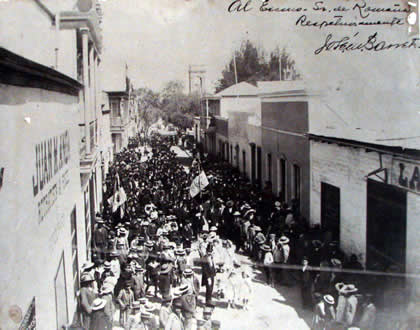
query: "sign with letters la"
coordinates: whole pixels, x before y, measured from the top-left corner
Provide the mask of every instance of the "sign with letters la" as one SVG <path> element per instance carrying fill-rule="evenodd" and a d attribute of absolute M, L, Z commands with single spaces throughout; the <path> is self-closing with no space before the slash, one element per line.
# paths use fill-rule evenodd
<path fill-rule="evenodd" d="M 409 161 L 396 158 L 394 158 L 392 168 L 392 184 L 419 194 L 420 192 L 420 162 Z"/>

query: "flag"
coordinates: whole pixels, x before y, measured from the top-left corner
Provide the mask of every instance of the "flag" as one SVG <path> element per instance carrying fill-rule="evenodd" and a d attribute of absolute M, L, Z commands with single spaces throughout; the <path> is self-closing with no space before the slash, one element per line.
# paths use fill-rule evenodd
<path fill-rule="evenodd" d="M 126 202 L 127 198 L 126 194 L 123 187 L 121 186 L 119 176 L 117 173 L 116 178 L 114 184 L 114 193 L 108 200 L 109 203 L 112 207 L 112 211 L 113 213 L 117 211 L 118 207 L 122 207 L 120 209 L 121 213 L 121 217 L 123 217 L 124 213 L 124 203 Z"/>
<path fill-rule="evenodd" d="M 193 198 L 202 191 L 205 187 L 209 185 L 209 183 L 206 175 L 204 171 L 203 170 L 200 174 L 195 177 L 191 184 L 190 189 L 190 194 L 192 198 Z"/>

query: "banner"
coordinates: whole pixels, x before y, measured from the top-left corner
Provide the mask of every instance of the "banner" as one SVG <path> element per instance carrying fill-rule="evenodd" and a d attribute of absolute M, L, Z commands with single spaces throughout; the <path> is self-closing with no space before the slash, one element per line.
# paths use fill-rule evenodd
<path fill-rule="evenodd" d="M 121 207 L 121 217 L 123 217 L 124 213 L 124 208 L 123 208 L 125 201 L 126 203 L 127 198 L 126 194 L 123 188 L 120 184 L 120 181 L 118 173 L 114 184 L 114 194 L 108 200 L 109 204 L 112 205 L 112 211 L 113 213 L 117 211 L 118 207 Z"/>
<path fill-rule="evenodd" d="M 195 177 L 190 187 L 190 194 L 193 199 L 197 194 L 198 194 L 206 187 L 210 184 L 209 183 L 206 175 L 204 171 L 202 171 L 199 175 Z"/>

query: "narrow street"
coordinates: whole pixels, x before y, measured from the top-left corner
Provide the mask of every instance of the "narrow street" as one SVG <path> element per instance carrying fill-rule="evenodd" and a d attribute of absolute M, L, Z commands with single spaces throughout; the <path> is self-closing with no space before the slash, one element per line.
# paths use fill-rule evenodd
<path fill-rule="evenodd" d="M 269 286 L 265 283 L 265 274 L 260 270 L 252 267 L 252 262 L 249 257 L 241 254 L 236 254 L 237 259 L 241 264 L 241 270 L 246 272 L 251 276 L 252 292 L 248 306 L 248 310 L 240 309 L 227 308 L 227 302 L 223 299 L 214 299 L 216 306 L 212 319 L 221 321 L 221 329 L 241 329 L 245 330 L 268 329 L 301 330 L 310 329 L 312 316 L 312 312 L 301 308 L 301 303 L 300 290 L 299 286 L 289 287 L 278 285 L 273 288 Z M 196 314 L 197 318 L 202 318 L 205 293 L 205 288 L 201 287 L 199 303 Z M 117 311 L 114 318 L 114 325 L 113 329 L 124 329 L 118 325 L 119 315 L 119 311 Z M 194 272 L 199 272 L 201 267 L 194 267 Z M 159 300 L 149 296 L 149 300 L 158 302 Z M 198 257 L 196 250 L 192 255 Z"/>

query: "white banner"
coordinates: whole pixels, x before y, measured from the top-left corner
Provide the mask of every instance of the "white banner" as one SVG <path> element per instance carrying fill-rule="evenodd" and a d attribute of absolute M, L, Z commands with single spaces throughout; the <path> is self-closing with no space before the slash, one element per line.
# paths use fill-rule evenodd
<path fill-rule="evenodd" d="M 197 194 L 198 194 L 206 187 L 207 187 L 209 183 L 206 175 L 204 171 L 203 171 L 196 177 L 195 177 L 190 187 L 190 194 L 193 199 Z"/>

